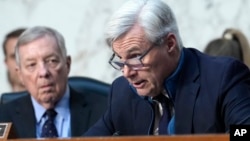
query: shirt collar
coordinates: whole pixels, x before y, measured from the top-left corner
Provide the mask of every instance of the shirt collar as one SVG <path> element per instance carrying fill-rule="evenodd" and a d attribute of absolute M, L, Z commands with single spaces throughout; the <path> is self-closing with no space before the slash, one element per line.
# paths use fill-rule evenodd
<path fill-rule="evenodd" d="M 181 69 L 182 65 L 184 61 L 184 52 L 182 49 L 180 59 L 177 67 L 173 73 L 167 78 L 165 79 L 164 84 L 165 88 L 167 92 L 171 99 L 172 97 L 173 101 L 175 99 L 175 95 L 177 84 L 178 79 L 179 77 L 179 73 Z"/>

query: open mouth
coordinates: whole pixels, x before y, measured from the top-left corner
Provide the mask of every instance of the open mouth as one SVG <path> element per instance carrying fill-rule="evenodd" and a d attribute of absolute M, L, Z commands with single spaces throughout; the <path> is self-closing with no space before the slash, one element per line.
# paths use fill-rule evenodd
<path fill-rule="evenodd" d="M 144 87 L 146 83 L 146 81 L 144 80 L 140 80 L 142 81 L 139 81 L 132 83 L 135 88 L 140 89 Z"/>

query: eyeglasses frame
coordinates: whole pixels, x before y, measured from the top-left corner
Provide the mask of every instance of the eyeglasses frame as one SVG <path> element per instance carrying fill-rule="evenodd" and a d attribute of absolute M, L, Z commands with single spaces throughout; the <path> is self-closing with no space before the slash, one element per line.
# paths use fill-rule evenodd
<path fill-rule="evenodd" d="M 152 44 L 144 53 L 141 53 L 143 54 L 134 58 L 129 59 L 123 62 L 113 61 L 113 60 L 116 54 L 114 52 L 112 55 L 109 60 L 109 64 L 115 69 L 117 70 L 121 70 L 123 69 L 125 65 L 133 69 L 133 70 L 137 70 L 141 69 L 144 65 L 142 61 L 143 58 L 154 48 L 156 44 Z M 129 60 L 130 60 L 132 59 L 138 59 L 141 64 L 141 67 L 137 68 L 133 68 L 133 66 L 129 65 L 131 64 L 125 63 Z M 113 63 L 117 62 L 123 64 L 123 68 L 122 66 L 120 69 L 116 67 L 111 63 L 113 62 Z"/>

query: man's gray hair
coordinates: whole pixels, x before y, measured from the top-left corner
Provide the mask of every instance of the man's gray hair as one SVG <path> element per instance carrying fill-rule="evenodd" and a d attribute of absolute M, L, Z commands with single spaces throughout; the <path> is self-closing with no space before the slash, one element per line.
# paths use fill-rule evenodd
<path fill-rule="evenodd" d="M 110 21 L 107 26 L 106 33 L 106 41 L 109 46 L 112 46 L 113 42 L 129 31 L 135 24 L 139 24 L 144 30 L 146 35 L 146 37 L 150 42 L 155 43 L 160 40 L 164 36 L 170 32 L 174 33 L 177 39 L 177 43 L 180 48 L 182 46 L 182 42 L 180 37 L 176 20 L 174 15 L 169 6 L 163 2 L 159 0 L 129 0 L 116 12 L 114 14 L 111 18 Z"/>
<path fill-rule="evenodd" d="M 30 28 L 26 30 L 19 36 L 16 46 L 15 51 L 16 61 L 19 67 L 20 65 L 20 59 L 19 50 L 20 46 L 27 44 L 37 39 L 41 38 L 45 36 L 48 36 L 55 39 L 56 43 L 60 50 L 64 59 L 65 58 L 67 57 L 67 51 L 65 46 L 65 42 L 63 37 L 59 32 L 54 29 L 48 27 L 42 26 L 36 26 L 31 28 Z"/>

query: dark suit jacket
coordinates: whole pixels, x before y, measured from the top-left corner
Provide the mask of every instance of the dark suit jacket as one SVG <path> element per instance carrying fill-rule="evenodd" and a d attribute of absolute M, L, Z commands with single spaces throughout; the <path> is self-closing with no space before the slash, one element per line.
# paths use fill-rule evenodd
<path fill-rule="evenodd" d="M 70 88 L 70 101 L 71 123 L 71 136 L 74 137 L 82 135 L 85 131 L 97 121 L 105 111 L 107 106 L 106 96 L 102 95 L 92 94 L 79 93 Z M 34 109 L 32 104 L 30 95 L 19 98 L 18 99 L 0 106 L 0 122 L 12 122 L 16 133 L 18 138 L 36 138 L 36 121 L 34 113 Z"/>
<path fill-rule="evenodd" d="M 245 65 L 238 61 L 230 58 L 216 57 L 212 57 L 205 55 L 194 49 L 183 48 L 184 54 L 184 60 L 177 86 L 176 94 L 174 103 L 175 107 L 175 134 L 208 133 L 219 133 L 228 132 L 230 124 L 250 124 L 250 74 L 249 70 Z M 141 97 L 132 90 L 128 82 L 124 77 L 120 77 L 113 82 L 109 99 L 109 104 L 108 109 L 103 117 L 91 128 L 85 133 L 85 136 L 106 135 L 118 134 L 123 135 L 148 135 L 152 134 L 152 129 L 154 121 L 154 114 L 152 106 L 146 97 Z"/>

